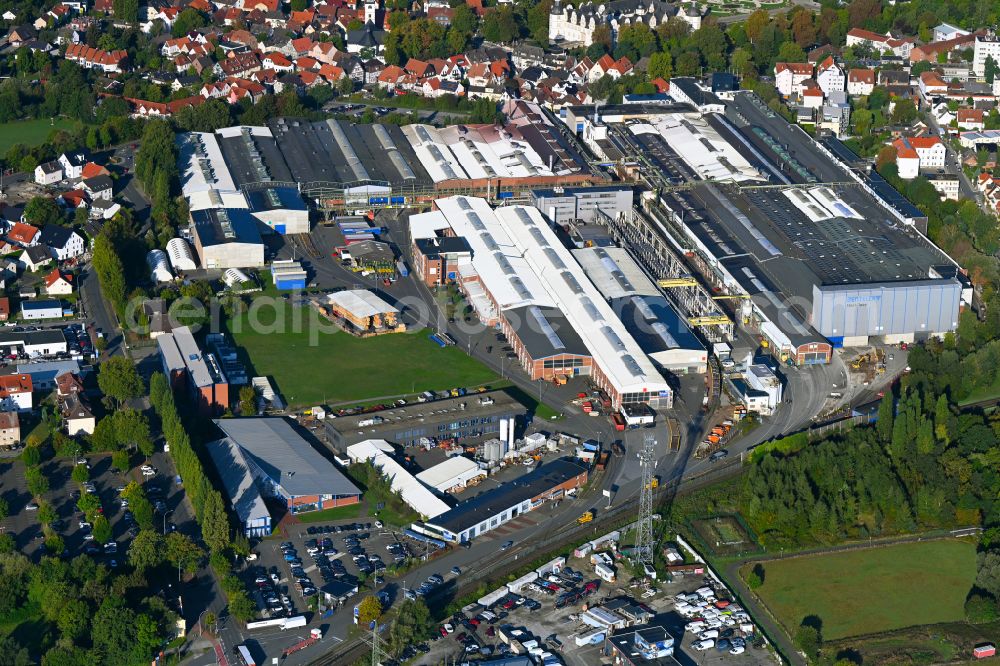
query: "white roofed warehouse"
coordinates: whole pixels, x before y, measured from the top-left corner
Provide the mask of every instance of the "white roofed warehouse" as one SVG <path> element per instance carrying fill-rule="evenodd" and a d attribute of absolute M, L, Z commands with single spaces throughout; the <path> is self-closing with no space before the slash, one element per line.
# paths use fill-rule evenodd
<path fill-rule="evenodd" d="M 437 211 L 411 217 L 411 237 L 415 243 L 421 238 L 452 236 L 464 238 L 472 250 L 471 262 L 460 266 L 461 283 L 482 320 L 489 322 L 497 319 L 521 364 L 533 380 L 586 375 L 610 396 L 616 410 L 626 403 L 646 403 L 653 407 L 670 407 L 673 393 L 666 381 L 536 208 L 525 206 L 507 206 L 493 210 L 484 199 L 459 196 L 436 200 Z"/>
<path fill-rule="evenodd" d="M 206 445 L 229 495 L 234 508 L 240 515 L 242 506 L 246 503 L 248 512 L 256 503 L 246 501 L 246 496 L 255 493 L 283 504 L 293 513 L 302 513 L 359 503 L 362 492 L 342 473 L 282 418 L 241 418 L 237 419 L 219 419 L 214 421 L 226 436 Z M 248 518 L 260 517 L 239 515 L 248 530 L 254 528 L 245 524 Z M 248 476 L 252 479 L 254 491 L 250 491 L 246 482 Z"/>

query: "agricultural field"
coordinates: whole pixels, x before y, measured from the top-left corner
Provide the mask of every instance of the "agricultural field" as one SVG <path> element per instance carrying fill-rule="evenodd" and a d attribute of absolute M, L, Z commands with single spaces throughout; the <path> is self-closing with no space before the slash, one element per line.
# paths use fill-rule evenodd
<path fill-rule="evenodd" d="M 805 617 L 814 616 L 821 620 L 824 642 L 916 626 L 958 621 L 964 618 L 964 601 L 976 574 L 976 547 L 972 541 L 949 539 L 904 544 L 782 559 L 763 563 L 764 583 L 755 592 L 792 636 Z"/>
<path fill-rule="evenodd" d="M 297 308 L 285 307 L 285 326 L 273 326 L 275 317 L 272 312 L 269 320 L 263 313 L 257 318 L 262 326 L 250 327 L 247 315 L 229 324 L 234 341 L 243 351 L 255 375 L 265 375 L 273 378 L 276 388 L 292 408 L 323 404 L 332 405 L 379 400 L 426 390 L 443 390 L 457 387 L 472 388 L 495 381 L 497 375 L 453 345 L 442 349 L 428 338 L 428 330 L 417 331 L 360 339 L 343 332 L 329 332 L 313 328 L 307 315 L 298 327 L 291 322 Z"/>

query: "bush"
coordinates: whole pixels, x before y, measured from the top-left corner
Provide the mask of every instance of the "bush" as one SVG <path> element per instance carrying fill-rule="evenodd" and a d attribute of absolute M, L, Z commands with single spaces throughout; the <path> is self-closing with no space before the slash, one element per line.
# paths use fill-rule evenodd
<path fill-rule="evenodd" d="M 965 613 L 967 621 L 973 624 L 982 624 L 996 621 L 1000 616 L 996 599 L 984 591 L 978 590 L 974 590 L 969 594 L 965 603 Z"/>

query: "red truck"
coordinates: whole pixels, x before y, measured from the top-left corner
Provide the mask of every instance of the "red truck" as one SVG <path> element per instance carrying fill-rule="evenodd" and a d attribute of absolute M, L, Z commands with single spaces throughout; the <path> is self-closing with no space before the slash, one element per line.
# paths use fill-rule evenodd
<path fill-rule="evenodd" d="M 612 414 L 612 420 L 614 427 L 616 431 L 625 431 L 625 422 L 623 418 L 618 412 Z"/>

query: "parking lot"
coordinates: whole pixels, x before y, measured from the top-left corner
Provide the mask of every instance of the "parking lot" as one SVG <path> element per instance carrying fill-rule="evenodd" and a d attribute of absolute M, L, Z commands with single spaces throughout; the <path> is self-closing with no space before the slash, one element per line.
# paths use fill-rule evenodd
<path fill-rule="evenodd" d="M 110 454 L 94 454 L 71 459 L 50 459 L 39 466 L 51 486 L 42 498 L 55 509 L 58 519 L 50 526 L 64 541 L 63 557 L 71 558 L 81 554 L 88 554 L 116 569 L 123 562 L 130 542 L 138 530 L 131 512 L 119 495 L 130 480 L 141 483 L 149 499 L 157 508 L 153 518 L 156 530 L 172 530 L 174 525 L 167 519 L 181 500 L 181 492 L 165 473 L 153 472 L 145 475 L 138 467 L 126 475 L 112 468 Z M 19 461 L 9 461 L 0 468 L 0 481 L 4 489 L 2 495 L 10 507 L 10 516 L 4 521 L 3 529 L 14 536 L 17 548 L 34 560 L 45 554 L 42 528 L 38 518 L 37 508 L 27 489 L 23 464 Z M 101 513 L 108 518 L 112 531 L 112 540 L 103 547 L 93 541 L 92 528 L 76 505 L 82 493 L 93 494 L 100 498 Z M 78 462 L 89 466 L 90 480 L 81 485 L 71 479 L 72 469 Z"/>
<path fill-rule="evenodd" d="M 298 532 L 283 541 L 269 540 L 256 547 L 257 558 L 243 573 L 246 583 L 256 590 L 255 598 L 262 617 L 285 617 L 300 614 L 309 608 L 310 598 L 317 597 L 316 603 L 336 609 L 337 602 L 332 599 L 329 605 L 321 599 L 321 592 L 325 587 L 346 602 L 354 588 L 374 590 L 383 584 L 385 568 L 400 564 L 415 554 L 412 544 L 402 542 L 391 532 L 382 529 L 378 522 L 339 521 L 335 524 L 312 525 L 300 524 Z"/>
<path fill-rule="evenodd" d="M 674 657 L 682 664 L 773 664 L 771 653 L 759 643 L 741 609 L 727 601 L 728 594 L 711 579 L 698 576 L 677 579 L 648 590 L 639 586 L 621 582 L 607 583 L 596 579 L 588 561 L 573 558 L 568 568 L 528 584 L 517 592 L 504 595 L 485 608 L 477 603 L 468 606 L 438 627 L 425 657 L 415 648 L 408 652 L 409 658 L 420 657 L 412 663 L 431 664 L 510 654 L 512 637 L 530 648 L 558 654 L 565 664 L 584 666 L 606 660 L 604 639 L 592 644 L 577 645 L 576 638 L 601 632 L 582 620 L 583 611 L 610 601 L 624 598 L 655 617 L 650 624 L 662 624 L 677 641 Z M 629 631 L 625 628 L 614 630 L 615 635 Z M 693 645 L 703 640 L 702 650 Z"/>

